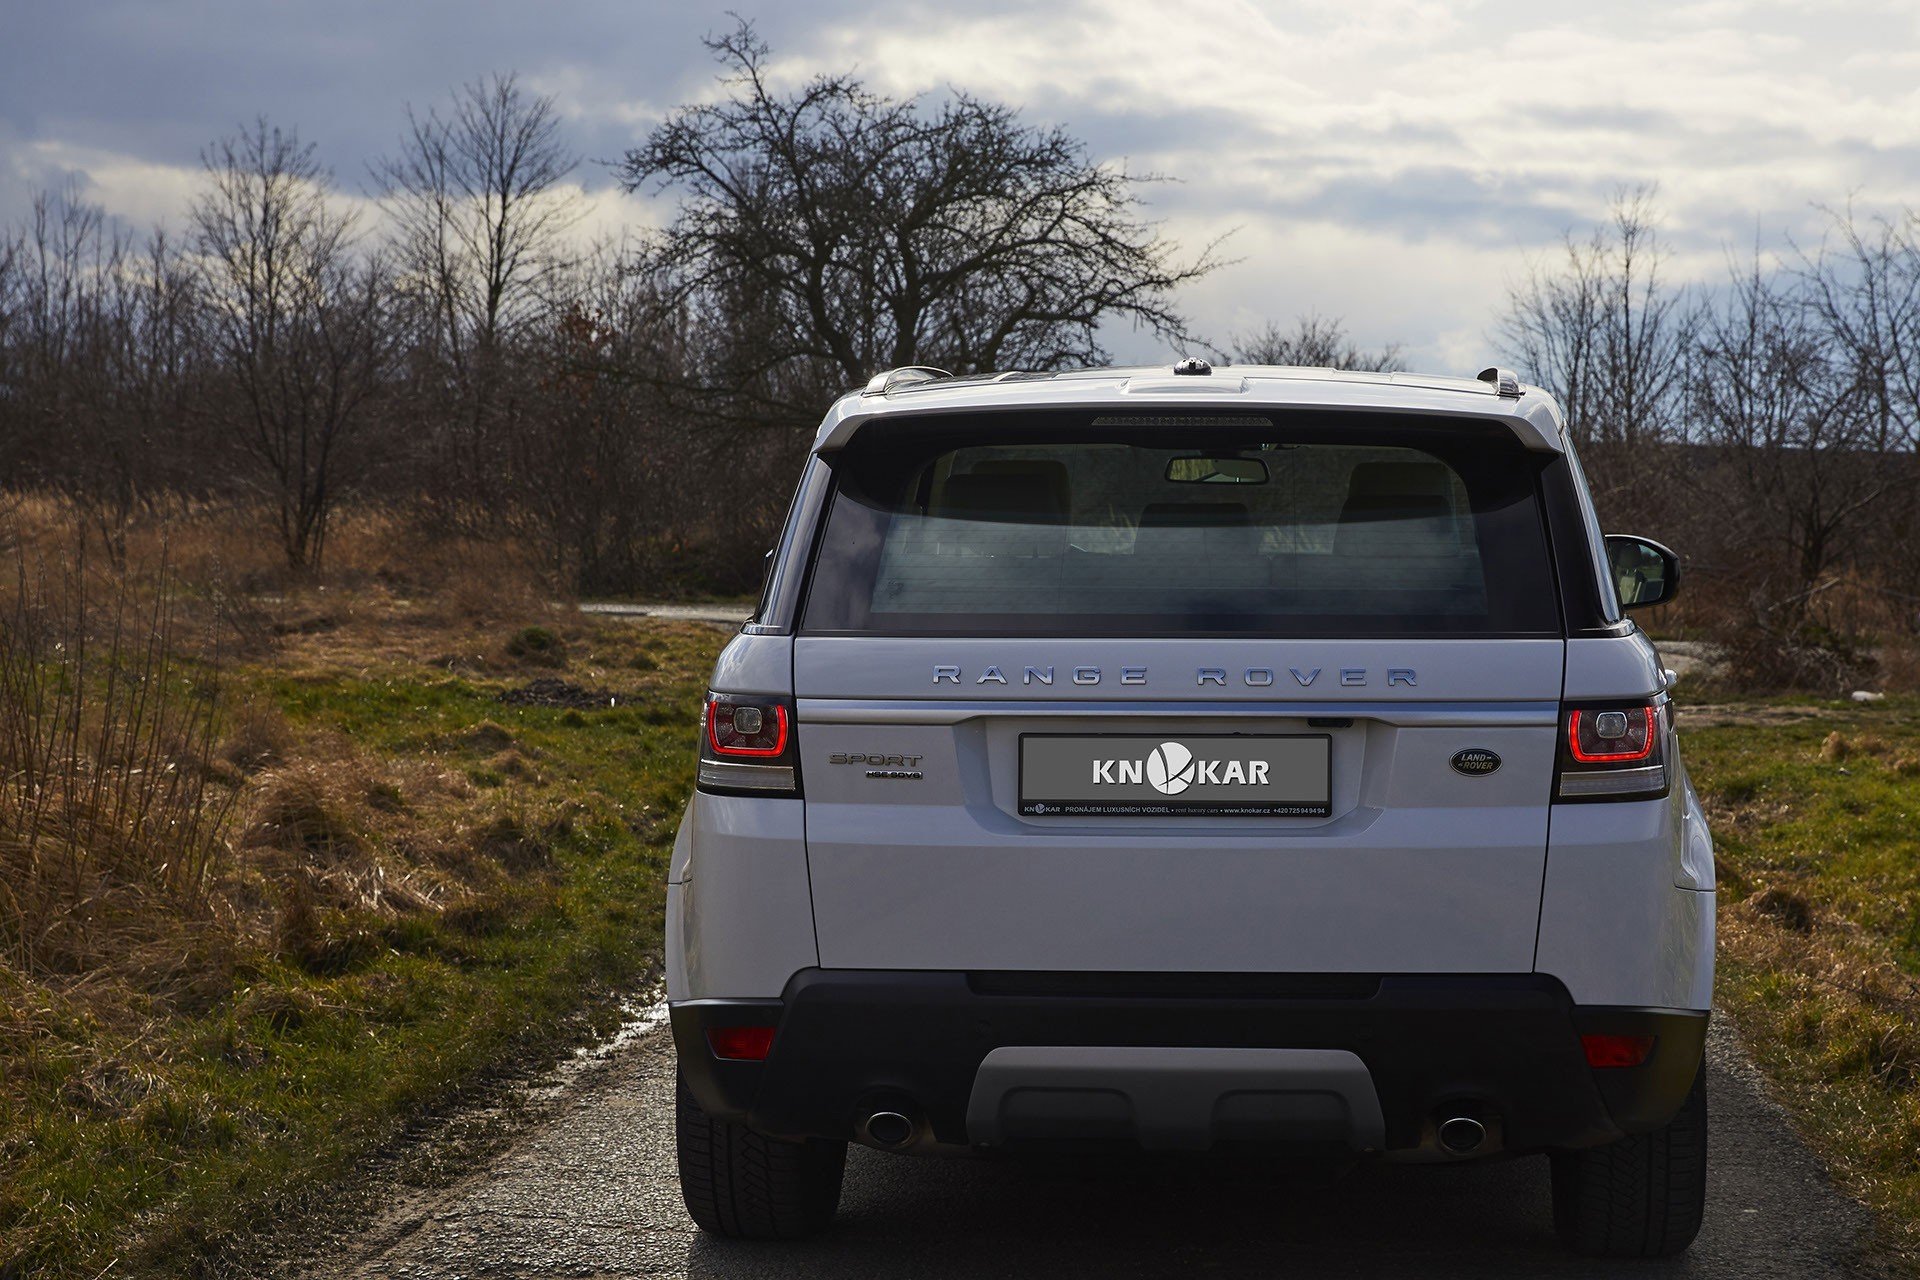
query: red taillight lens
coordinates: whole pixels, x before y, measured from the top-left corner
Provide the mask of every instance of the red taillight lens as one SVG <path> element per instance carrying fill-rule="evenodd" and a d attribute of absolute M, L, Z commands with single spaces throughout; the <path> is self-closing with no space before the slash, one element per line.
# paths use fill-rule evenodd
<path fill-rule="evenodd" d="M 701 713 L 698 784 L 702 792 L 792 797 L 800 794 L 797 732 L 794 705 L 789 699 L 768 695 L 708 692 Z"/>
<path fill-rule="evenodd" d="M 1623 1068 L 1640 1066 L 1648 1059 L 1655 1042 L 1655 1037 L 1651 1035 L 1590 1034 L 1581 1036 L 1582 1047 L 1589 1066 L 1593 1068 Z"/>
<path fill-rule="evenodd" d="M 1616 764 L 1647 761 L 1654 753 L 1657 741 L 1657 720 L 1654 706 L 1647 706 L 1625 709 L 1593 710 L 1574 709 L 1569 712 L 1567 741 L 1573 759 L 1582 764 Z"/>
<path fill-rule="evenodd" d="M 1670 786 L 1666 742 L 1672 731 L 1668 712 L 1662 702 L 1623 705 L 1589 705 L 1564 708 L 1557 766 L 1556 799 L 1563 802 L 1612 801 L 1657 798 L 1667 794 Z"/>
<path fill-rule="evenodd" d="M 708 744 L 717 758 L 763 759 L 782 755 L 788 747 L 789 717 L 785 704 L 775 701 L 763 701 L 709 693 L 703 714 Z"/>
<path fill-rule="evenodd" d="M 761 1061 L 767 1059 L 776 1029 L 772 1027 L 740 1027 L 709 1028 L 706 1033 L 710 1048 L 716 1057 L 724 1060 Z"/>

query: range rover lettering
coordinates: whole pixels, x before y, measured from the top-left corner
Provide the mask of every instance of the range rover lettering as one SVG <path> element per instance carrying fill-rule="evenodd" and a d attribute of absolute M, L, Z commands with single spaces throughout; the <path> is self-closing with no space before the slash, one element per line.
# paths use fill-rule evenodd
<path fill-rule="evenodd" d="M 1666 601 L 1679 583 L 1676 557 L 1648 539 L 1604 535 L 1557 406 L 1499 369 L 1470 379 L 1183 363 L 1165 367 L 965 377 L 896 369 L 834 403 L 817 433 L 754 616 L 718 659 L 701 719 L 698 781 L 674 845 L 668 891 L 668 1000 L 678 1058 L 677 1135 L 681 1190 L 695 1223 L 720 1236 L 791 1240 L 826 1227 L 835 1213 L 849 1143 L 905 1154 L 1035 1152 L 1053 1149 L 1248 1150 L 1308 1159 L 1448 1162 L 1538 1154 L 1565 1243 L 1587 1255 L 1652 1256 L 1684 1250 L 1700 1226 L 1707 1155 L 1703 1055 L 1713 977 L 1714 875 L 1711 841 L 1678 751 L 1666 672 L 1627 610 Z"/>

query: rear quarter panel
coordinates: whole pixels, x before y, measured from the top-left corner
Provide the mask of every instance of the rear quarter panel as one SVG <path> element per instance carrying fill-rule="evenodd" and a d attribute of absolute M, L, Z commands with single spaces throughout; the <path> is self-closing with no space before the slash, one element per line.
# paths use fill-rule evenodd
<path fill-rule="evenodd" d="M 1553 805 L 1535 968 L 1564 982 L 1578 1004 L 1709 1010 L 1712 996 L 1715 898 L 1710 841 L 1679 757 L 1677 734 L 1668 743 L 1675 786 L 1667 797 L 1655 800 Z M 1655 697 L 1665 684 L 1656 648 L 1638 629 L 1619 636 L 1571 639 L 1567 644 L 1566 702 Z"/>

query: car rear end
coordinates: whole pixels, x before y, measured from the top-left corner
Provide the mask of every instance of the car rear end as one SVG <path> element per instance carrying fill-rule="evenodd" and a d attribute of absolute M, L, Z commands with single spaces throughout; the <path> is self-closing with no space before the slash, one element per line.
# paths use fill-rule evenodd
<path fill-rule="evenodd" d="M 683 826 L 670 883 L 670 999 L 686 1089 L 702 1114 L 787 1143 L 858 1141 L 901 1151 L 1120 1145 L 1178 1150 L 1244 1146 L 1424 1159 L 1601 1147 L 1669 1123 L 1697 1078 L 1711 980 L 1711 856 L 1677 756 L 1663 678 L 1647 640 L 1620 617 L 1592 510 L 1550 406 L 1485 385 L 1236 377 L 1215 382 L 1135 376 L 1018 387 L 939 388 L 843 401 L 821 432 L 756 619 L 722 656 L 704 722 L 700 787 Z"/>

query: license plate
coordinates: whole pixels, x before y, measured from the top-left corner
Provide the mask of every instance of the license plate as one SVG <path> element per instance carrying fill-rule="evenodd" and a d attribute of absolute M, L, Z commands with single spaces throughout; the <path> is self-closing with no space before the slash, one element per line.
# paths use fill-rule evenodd
<path fill-rule="evenodd" d="M 1025 815 L 1136 816 L 1287 816 L 1324 817 L 1330 815 L 1330 735 L 1126 735 L 1092 736 L 1029 734 L 1021 736 L 1019 812 Z"/>

